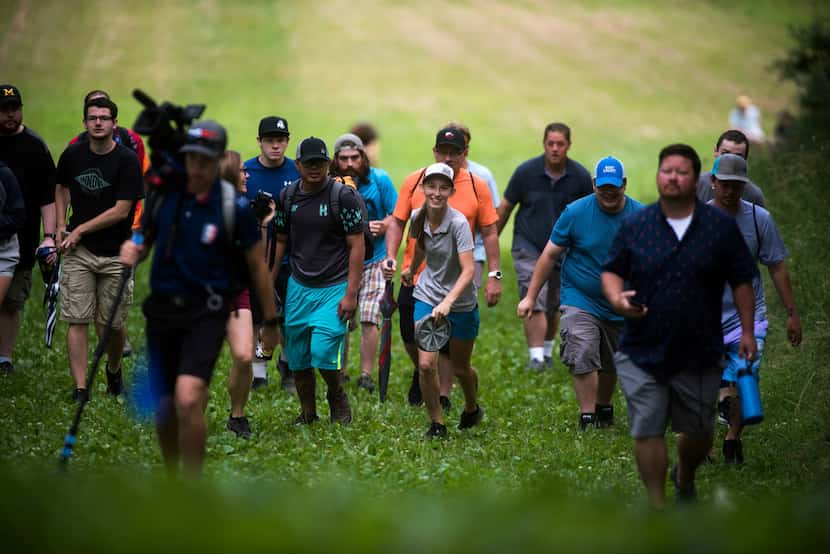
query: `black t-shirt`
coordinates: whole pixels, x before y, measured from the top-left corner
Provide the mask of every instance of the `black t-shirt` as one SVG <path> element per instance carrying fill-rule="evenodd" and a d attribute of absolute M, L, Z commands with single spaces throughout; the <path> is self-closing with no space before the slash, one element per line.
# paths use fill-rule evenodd
<path fill-rule="evenodd" d="M 287 186 L 282 192 L 276 203 L 275 230 L 277 234 L 288 234 L 289 260 L 292 276 L 303 285 L 316 288 L 328 287 L 348 279 L 349 257 L 346 235 L 363 233 L 363 220 L 361 203 L 354 189 L 343 185 L 340 197 L 340 218 L 335 218 L 330 205 L 332 182 L 331 178 L 319 191 L 308 193 L 302 191 L 298 182 L 293 198 L 291 207 L 285 206 Z"/>
<path fill-rule="evenodd" d="M 124 219 L 112 226 L 84 235 L 79 243 L 97 256 L 114 256 L 118 255 L 121 244 L 129 237 L 135 208 L 135 201 L 143 197 L 143 182 L 141 168 L 136 154 L 123 145 L 118 145 L 111 151 L 103 156 L 91 152 L 89 143 L 79 143 L 68 147 L 61 156 L 58 163 L 56 181 L 70 190 L 72 214 L 68 227 L 69 231 L 81 224 L 93 219 L 115 205 L 117 200 L 128 200 L 133 202 L 129 215 Z"/>
<path fill-rule="evenodd" d="M 40 243 L 41 233 L 41 220 L 40 207 L 54 202 L 55 186 L 55 164 L 47 146 L 43 140 L 27 126 L 22 132 L 11 136 L 0 136 L 0 160 L 6 163 L 15 175 L 24 198 L 26 216 L 23 230 L 18 233 L 20 245 L 20 259 L 19 266 L 23 269 L 31 269 L 35 261 L 35 250 Z"/>

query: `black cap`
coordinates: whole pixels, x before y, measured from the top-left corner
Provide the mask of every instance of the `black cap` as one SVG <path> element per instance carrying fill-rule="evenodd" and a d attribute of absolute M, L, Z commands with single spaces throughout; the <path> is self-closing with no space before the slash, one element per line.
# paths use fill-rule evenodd
<path fill-rule="evenodd" d="M 258 136 L 261 137 L 269 135 L 281 135 L 290 136 L 287 120 L 281 117 L 275 116 L 267 116 L 260 121 L 258 131 Z"/>
<path fill-rule="evenodd" d="M 455 146 L 461 150 L 466 149 L 466 140 L 464 134 L 460 131 L 456 129 L 447 127 L 440 130 L 436 136 L 435 146 L 436 148 L 440 145 L 447 144 Z"/>
<path fill-rule="evenodd" d="M 19 89 L 13 85 L 8 84 L 0 85 L 0 105 L 4 105 L 12 103 L 22 105 L 22 100 Z"/>
<path fill-rule="evenodd" d="M 224 127 L 213 120 L 195 121 L 188 130 L 186 144 L 179 150 L 181 153 L 192 152 L 198 153 L 215 158 L 223 157 L 227 142 L 227 135 Z"/>
<path fill-rule="evenodd" d="M 326 145 L 322 139 L 312 136 L 301 141 L 297 148 L 296 155 L 296 160 L 301 163 L 303 162 L 315 160 L 321 160 L 330 161 Z"/>

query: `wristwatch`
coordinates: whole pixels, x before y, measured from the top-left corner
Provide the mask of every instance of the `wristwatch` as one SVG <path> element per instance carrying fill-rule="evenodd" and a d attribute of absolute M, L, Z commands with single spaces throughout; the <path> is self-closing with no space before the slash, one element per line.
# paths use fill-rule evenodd
<path fill-rule="evenodd" d="M 499 270 L 493 270 L 495 271 L 490 271 L 488 274 L 488 278 L 494 278 L 497 280 L 502 280 L 503 275 L 501 271 Z"/>

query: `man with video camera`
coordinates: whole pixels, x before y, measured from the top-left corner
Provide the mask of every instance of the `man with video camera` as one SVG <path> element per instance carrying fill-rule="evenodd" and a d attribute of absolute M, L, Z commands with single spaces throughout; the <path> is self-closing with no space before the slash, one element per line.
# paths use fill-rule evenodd
<path fill-rule="evenodd" d="M 244 162 L 245 168 L 248 173 L 247 194 L 251 202 L 258 221 L 262 222 L 273 207 L 273 202 L 279 195 L 285 186 L 299 179 L 300 175 L 293 161 L 285 156 L 290 137 L 287 119 L 277 116 L 265 116 L 259 123 L 257 140 L 261 154 Z M 254 377 L 251 388 L 256 389 L 268 385 L 267 366 L 272 354 L 265 353 L 259 344 L 253 364 Z M 287 257 L 281 260 L 269 259 L 269 265 L 276 263 L 281 264 L 278 279 L 274 286 L 280 301 L 284 302 L 290 270 Z M 295 391 L 293 376 L 289 371 L 284 353 L 281 351 L 277 364 L 281 377 L 281 386 L 292 395 Z M 262 314 L 258 312 L 256 300 L 252 297 L 253 316 L 256 329 L 261 325 Z M 266 246 L 266 255 L 273 255 L 275 246 L 273 229 L 268 229 L 269 242 Z M 282 335 L 279 343 L 284 344 Z"/>

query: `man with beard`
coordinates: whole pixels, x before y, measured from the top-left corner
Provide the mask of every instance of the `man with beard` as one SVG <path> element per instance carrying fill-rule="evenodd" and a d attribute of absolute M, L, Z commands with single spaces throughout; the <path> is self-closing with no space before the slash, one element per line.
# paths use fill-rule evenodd
<path fill-rule="evenodd" d="M 12 359 L 21 321 L 21 312 L 31 291 L 32 273 L 37 246 L 55 248 L 55 167 L 53 159 L 45 142 L 31 129 L 23 124 L 23 105 L 19 89 L 11 84 L 0 85 L 0 158 L 14 173 L 22 193 L 26 212 L 24 227 L 18 234 L 20 258 L 15 268 L 10 287 L 0 307 L 0 374 L 11 374 L 14 370 Z M 42 219 L 44 236 L 42 242 L 40 235 Z M 56 258 L 52 254 L 50 263 Z"/>
<path fill-rule="evenodd" d="M 386 230 L 394 218 L 392 214 L 397 200 L 397 193 L 387 173 L 381 169 L 372 167 L 361 139 L 354 134 L 348 133 L 337 138 L 334 144 L 334 162 L 332 166 L 332 173 L 339 176 L 348 176 L 354 180 L 367 209 L 370 231 L 374 240 L 374 255 L 369 259 L 365 260 L 358 299 L 361 334 L 360 361 L 360 376 L 356 385 L 372 393 L 374 385 L 371 375 L 379 344 L 379 326 L 381 321 L 380 302 L 385 290 L 385 283 L 382 268 L 386 255 Z"/>
<path fill-rule="evenodd" d="M 132 280 L 128 285 L 123 300 L 117 296 L 122 270 L 118 256 L 121 244 L 129 237 L 136 203 L 144 194 L 143 178 L 139 161 L 134 151 L 115 142 L 113 135 L 117 122 L 118 108 L 111 100 L 99 97 L 87 102 L 84 109 L 84 123 L 90 140 L 69 146 L 60 157 L 57 170 L 56 211 L 57 228 L 61 235 L 59 247 L 65 253 L 61 275 L 61 320 L 68 322 L 67 341 L 69 361 L 74 385 L 73 397 L 80 402 L 87 397 L 86 372 L 88 353 L 88 324 L 94 321 L 99 337 L 103 334 L 109 313 L 117 309 L 112 325 L 114 330 L 106 346 L 107 358 L 106 371 L 108 392 L 115 396 L 121 394 L 123 386 L 120 363 L 123 351 L 127 311 L 132 299 Z M 66 222 L 67 210 L 71 204 L 72 214 L 68 227 Z"/>

